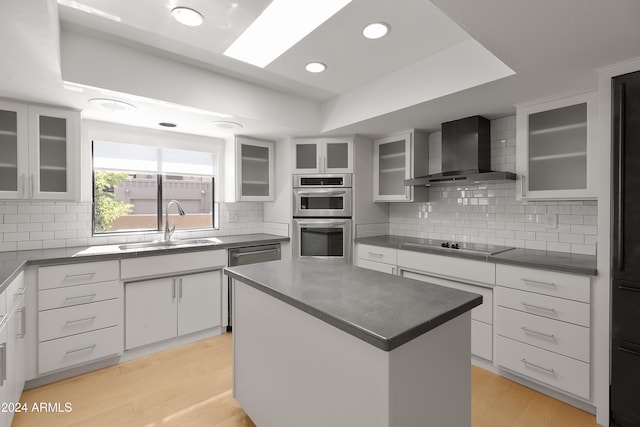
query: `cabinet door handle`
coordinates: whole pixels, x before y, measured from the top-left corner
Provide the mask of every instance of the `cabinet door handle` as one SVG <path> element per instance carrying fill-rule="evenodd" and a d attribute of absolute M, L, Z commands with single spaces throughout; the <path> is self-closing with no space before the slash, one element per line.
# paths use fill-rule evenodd
<path fill-rule="evenodd" d="M 640 356 L 640 352 L 621 346 L 620 347 L 619 345 L 618 350 L 621 351 L 631 354 L 635 356 Z"/>
<path fill-rule="evenodd" d="M 542 310 L 555 313 L 556 311 L 554 308 L 550 307 L 545 307 L 527 303 L 527 302 L 522 301 L 521 304 L 522 305 L 526 308 L 528 309 L 532 308 L 535 309 Z"/>
<path fill-rule="evenodd" d="M 621 285 L 617 287 L 621 290 L 635 292 L 640 292 L 640 289 L 632 287 Z"/>
<path fill-rule="evenodd" d="M 23 307 L 17 311 L 21 311 L 21 329 L 19 334 L 17 334 L 17 338 L 24 338 L 26 334 L 26 307 Z"/>
<path fill-rule="evenodd" d="M 545 286 L 556 287 L 556 284 L 552 282 L 547 282 L 529 279 L 524 277 L 520 279 L 527 283 L 536 284 Z"/>
<path fill-rule="evenodd" d="M 176 298 L 176 278 L 173 279 L 172 290 L 172 300 L 175 300 Z"/>
<path fill-rule="evenodd" d="M 21 198 L 25 196 L 25 176 L 26 175 L 22 174 L 20 176 L 20 186 L 19 193 Z"/>
<path fill-rule="evenodd" d="M 525 326 L 524 326 L 520 328 L 526 333 L 530 333 L 545 337 L 546 338 L 548 338 L 552 340 L 555 340 L 555 335 L 542 332 L 536 330 L 530 329 Z"/>
<path fill-rule="evenodd" d="M 526 365 L 534 367 L 550 373 L 555 375 L 555 370 L 552 368 L 547 368 L 530 362 L 523 358 L 523 359 L 520 361 Z"/>
<path fill-rule="evenodd" d="M 65 279 L 72 278 L 81 278 L 85 277 L 89 278 L 93 277 L 96 273 L 97 272 L 93 272 L 89 273 L 73 274 L 69 274 L 65 275 Z"/>
<path fill-rule="evenodd" d="M 88 321 L 92 321 L 96 319 L 96 317 L 94 314 L 93 316 L 85 318 L 73 320 L 67 320 L 65 323 L 65 325 L 82 322 Z"/>
<path fill-rule="evenodd" d="M 626 85 L 620 82 L 619 89 L 619 102 L 618 142 L 618 174 L 617 178 L 618 184 L 617 205 L 617 245 L 617 268 L 619 272 L 624 271 L 624 211 L 625 163 L 624 165 L 626 139 L 624 130 L 626 125 L 625 121 L 626 107 Z"/>
<path fill-rule="evenodd" d="M 29 176 L 29 181 L 30 193 L 29 198 L 33 198 L 34 192 L 34 176 L 32 175 Z"/>
<path fill-rule="evenodd" d="M 521 195 L 524 196 L 525 196 L 526 192 L 525 185 L 525 174 L 521 175 Z"/>
<path fill-rule="evenodd" d="M 92 293 L 92 294 L 83 295 L 79 296 L 69 297 L 65 297 L 64 303 L 65 302 L 81 299 L 85 299 L 86 298 L 91 299 L 95 297 L 96 295 L 96 293 Z"/>
<path fill-rule="evenodd" d="M 183 286 L 183 280 L 181 277 L 179 280 L 179 298 L 182 299 L 183 293 L 182 294 Z"/>
<path fill-rule="evenodd" d="M 68 350 L 65 352 L 65 356 L 66 355 L 72 354 L 84 351 L 92 350 L 96 348 L 96 344 L 94 344 L 89 346 L 77 349 L 72 350 Z"/>
<path fill-rule="evenodd" d="M 7 368 L 6 343 L 4 343 L 0 345 L 0 356 L 2 360 L 1 359 L 0 370 L 0 386 L 3 386 L 7 376 Z"/>

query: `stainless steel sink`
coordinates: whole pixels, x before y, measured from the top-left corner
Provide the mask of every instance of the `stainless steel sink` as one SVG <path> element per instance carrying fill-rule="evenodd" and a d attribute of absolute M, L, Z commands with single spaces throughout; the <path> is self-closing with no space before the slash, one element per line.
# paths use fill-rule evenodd
<path fill-rule="evenodd" d="M 196 239 L 180 239 L 165 241 L 160 241 L 144 242 L 123 244 L 118 246 L 120 250 L 146 249 L 176 247 L 183 246 L 206 245 L 222 244 L 222 241 L 216 238 L 198 238 Z"/>

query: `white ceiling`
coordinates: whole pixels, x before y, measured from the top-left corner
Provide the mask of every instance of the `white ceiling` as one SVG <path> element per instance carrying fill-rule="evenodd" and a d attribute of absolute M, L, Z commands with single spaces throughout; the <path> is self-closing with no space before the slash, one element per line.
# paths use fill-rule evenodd
<path fill-rule="evenodd" d="M 160 120 L 178 123 L 174 131 L 215 136 L 225 135 L 210 123 L 215 120 L 232 120 L 245 125 L 238 133 L 268 137 L 325 133 L 379 135 L 413 127 L 436 129 L 441 122 L 478 113 L 493 118 L 514 113 L 514 103 L 571 90 L 596 86 L 596 68 L 640 56 L 640 28 L 635 21 L 640 14 L 640 1 L 616 0 L 615 4 L 600 0 L 482 0 L 355 0 L 263 70 L 221 55 L 224 50 L 264 9 L 270 0 L 61 0 L 59 6 L 55 0 L 1 0 L 0 5 L 0 47 L 4 53 L 4 66 L 0 68 L 0 96 L 83 109 L 83 117 L 155 128 Z M 86 100 L 92 97 L 113 97 L 139 106 L 136 113 L 113 114 L 90 107 Z M 180 26 L 168 14 L 177 5 L 195 8 L 205 16 L 205 25 L 195 28 Z M 366 22 L 385 21 L 392 27 L 389 36 L 372 42 L 359 35 Z M 303 70 L 308 61 L 322 61 L 329 66 L 324 74 L 310 74 Z M 220 119 L 203 111 L 231 114 L 231 119 Z M 80 85 L 65 88 L 63 80 Z M 507 65 L 497 62 L 482 46 Z"/>

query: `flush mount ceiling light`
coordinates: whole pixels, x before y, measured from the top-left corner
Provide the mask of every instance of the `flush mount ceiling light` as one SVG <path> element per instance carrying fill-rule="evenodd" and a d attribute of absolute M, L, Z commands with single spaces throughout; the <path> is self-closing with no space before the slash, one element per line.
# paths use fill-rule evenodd
<path fill-rule="evenodd" d="M 114 112 L 128 112 L 137 110 L 137 107 L 131 104 L 121 101 L 113 99 L 103 98 L 93 98 L 88 101 L 91 105 L 93 105 L 103 110 Z"/>
<path fill-rule="evenodd" d="M 326 70 L 327 66 L 325 64 L 318 62 L 311 62 L 307 64 L 306 64 L 305 68 L 308 72 L 313 73 L 320 73 Z"/>
<path fill-rule="evenodd" d="M 243 128 L 243 125 L 239 123 L 235 122 L 227 121 L 215 121 L 211 123 L 219 129 L 227 129 L 225 130 L 234 129 L 239 129 Z"/>
<path fill-rule="evenodd" d="M 194 27 L 201 25 L 204 21 L 204 17 L 197 11 L 193 9 L 186 7 L 176 7 L 171 10 L 171 13 L 175 20 L 182 24 L 187 26 Z"/>
<path fill-rule="evenodd" d="M 306 36 L 352 1 L 350 0 L 273 0 L 262 13 L 225 51 L 223 55 L 263 68 Z"/>
<path fill-rule="evenodd" d="M 369 39 L 377 39 L 383 37 L 388 34 L 390 30 L 390 26 L 388 24 L 380 22 L 376 22 L 368 25 L 364 28 L 362 32 L 363 36 Z"/>

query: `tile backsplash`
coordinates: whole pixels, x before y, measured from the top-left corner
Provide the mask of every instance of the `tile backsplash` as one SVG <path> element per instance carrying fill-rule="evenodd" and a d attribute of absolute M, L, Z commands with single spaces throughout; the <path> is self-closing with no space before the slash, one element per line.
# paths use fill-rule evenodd
<path fill-rule="evenodd" d="M 430 187 L 430 202 L 418 203 L 390 203 L 389 233 L 395 235 L 461 241 L 595 255 L 597 236 L 597 202 L 592 200 L 562 201 L 516 201 L 516 182 L 489 182 L 467 186 L 452 185 Z M 491 121 L 491 158 L 493 170 L 515 172 L 515 115 Z M 430 172 L 438 172 L 441 155 L 439 132 L 430 135 Z"/>
<path fill-rule="evenodd" d="M 107 235 L 92 236 L 92 207 L 90 203 L 9 201 L 0 201 L 0 252 L 6 251 L 40 249 L 109 244 L 115 244 L 162 239 L 162 233 L 155 232 L 126 235 Z M 219 207 L 220 219 L 220 226 L 218 230 L 202 231 L 177 231 L 175 237 L 182 238 L 207 237 L 221 235 L 263 233 L 262 204 L 257 202 L 240 202 L 238 203 L 220 203 Z M 268 232 L 275 234 L 289 233 L 286 224 L 271 224 Z"/>

